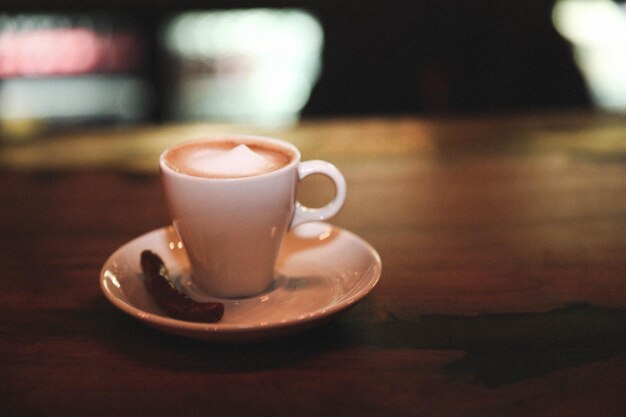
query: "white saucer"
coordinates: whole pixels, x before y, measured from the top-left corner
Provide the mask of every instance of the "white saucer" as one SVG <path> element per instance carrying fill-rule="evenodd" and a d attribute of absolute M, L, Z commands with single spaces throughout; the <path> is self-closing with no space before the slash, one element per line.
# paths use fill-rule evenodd
<path fill-rule="evenodd" d="M 378 253 L 364 240 L 350 232 L 326 223 L 305 223 L 293 229 L 285 236 L 278 263 L 278 276 L 273 288 L 258 296 L 242 299 L 231 299 L 219 300 L 225 304 L 224 318 L 218 323 L 199 323 L 182 321 L 168 317 L 159 309 L 145 289 L 139 261 L 141 251 L 149 249 L 161 256 L 178 288 L 200 302 L 212 299 L 194 291 L 189 278 L 187 256 L 178 237 L 172 226 L 155 230 L 128 242 L 112 254 L 101 270 L 100 283 L 103 293 L 116 307 L 151 326 L 170 333 L 204 340 L 224 342 L 242 342 L 266 339 L 300 331 L 328 320 L 355 304 L 370 292 L 377 283 L 381 274 L 381 262 Z"/>

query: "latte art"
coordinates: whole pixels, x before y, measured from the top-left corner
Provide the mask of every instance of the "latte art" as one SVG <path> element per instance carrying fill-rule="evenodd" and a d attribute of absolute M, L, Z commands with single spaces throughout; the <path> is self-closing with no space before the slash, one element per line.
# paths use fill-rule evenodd
<path fill-rule="evenodd" d="M 276 168 L 274 163 L 269 159 L 251 150 L 245 144 L 241 144 L 230 150 L 225 151 L 208 148 L 195 152 L 186 158 L 185 169 L 191 172 L 196 172 L 200 173 L 204 176 L 237 177 L 249 176 L 271 171 Z"/>
<path fill-rule="evenodd" d="M 184 145 L 169 151 L 165 159 L 168 166 L 177 171 L 188 175 L 211 178 L 238 178 L 259 175 L 276 170 L 288 164 L 291 160 L 291 156 L 280 150 L 250 143 L 248 144 L 229 142 L 198 142 Z"/>

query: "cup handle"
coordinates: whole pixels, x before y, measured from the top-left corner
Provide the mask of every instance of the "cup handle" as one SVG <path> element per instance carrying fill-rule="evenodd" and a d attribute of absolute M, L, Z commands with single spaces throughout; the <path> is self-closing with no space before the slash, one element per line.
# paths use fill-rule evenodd
<path fill-rule="evenodd" d="M 312 208 L 306 207 L 296 201 L 294 215 L 291 222 L 290 227 L 294 227 L 305 222 L 326 220 L 337 214 L 345 202 L 346 194 L 346 183 L 342 174 L 335 166 L 328 162 L 319 160 L 311 160 L 309 161 L 301 162 L 298 167 L 298 171 L 299 179 L 302 180 L 306 177 L 313 174 L 321 174 L 330 178 L 333 182 L 335 186 L 335 196 L 331 202 L 324 206 L 319 208 Z"/>

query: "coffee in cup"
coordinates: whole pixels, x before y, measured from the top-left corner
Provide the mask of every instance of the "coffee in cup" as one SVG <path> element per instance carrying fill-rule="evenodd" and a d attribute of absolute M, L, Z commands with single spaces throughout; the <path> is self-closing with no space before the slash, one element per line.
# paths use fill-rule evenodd
<path fill-rule="evenodd" d="M 245 143 L 238 143 L 240 141 L 226 140 L 211 142 L 195 142 L 182 145 L 167 152 L 165 162 L 169 167 L 180 173 L 193 176 L 211 178 L 240 178 L 264 174 L 281 168 L 289 164 L 295 156 L 286 150 L 258 142 L 249 141 Z"/>
<path fill-rule="evenodd" d="M 198 140 L 181 144 L 165 151 L 160 158 L 161 176 L 172 222 L 184 245 L 189 259 L 193 284 L 205 293 L 218 297 L 247 297 L 269 290 L 274 282 L 275 266 L 282 240 L 288 229 L 304 222 L 325 220 L 335 215 L 341 208 L 345 200 L 346 190 L 345 180 L 336 167 L 325 161 L 300 161 L 300 151 L 289 143 L 275 139 L 256 136 L 232 135 Z M 296 201 L 297 184 L 305 177 L 314 174 L 327 175 L 335 183 L 336 195 L 329 204 L 320 208 L 306 208 Z"/>

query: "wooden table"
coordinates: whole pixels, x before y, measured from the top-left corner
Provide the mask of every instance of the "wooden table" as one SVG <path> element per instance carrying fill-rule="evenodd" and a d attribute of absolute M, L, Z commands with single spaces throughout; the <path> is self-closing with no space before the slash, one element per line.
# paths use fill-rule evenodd
<path fill-rule="evenodd" d="M 221 125 L 185 125 L 99 130 L 51 135 L 34 142 L 0 147 L 0 414 L 7 416 L 227 416 L 624 416 L 626 408 L 626 117 L 569 112 L 547 114 L 443 118 L 382 118 L 307 121 L 293 128 L 272 131 Z M 158 179 L 156 158 L 163 148 L 186 138 L 226 131 L 262 133 L 281 137 L 301 147 L 305 159 L 322 158 L 334 162 L 345 174 L 349 188 L 348 202 L 334 223 L 363 237 L 377 249 L 384 263 L 380 284 L 361 303 L 336 320 L 303 333 L 263 343 L 228 345 L 207 343 L 161 333 L 118 311 L 102 296 L 97 281 L 101 265 L 114 250 L 135 237 L 169 223 Z M 323 200 L 331 191 L 323 180 L 306 180 L 299 197 L 310 205 Z"/>

